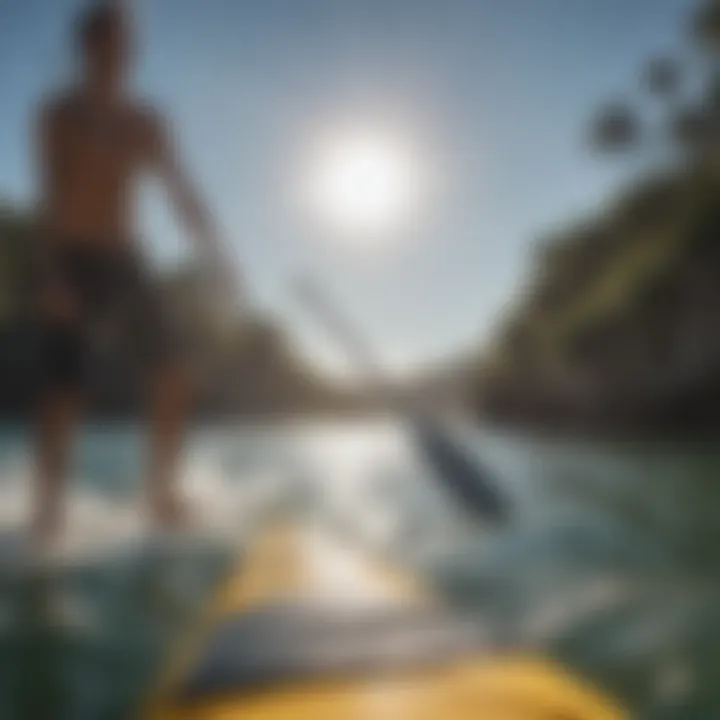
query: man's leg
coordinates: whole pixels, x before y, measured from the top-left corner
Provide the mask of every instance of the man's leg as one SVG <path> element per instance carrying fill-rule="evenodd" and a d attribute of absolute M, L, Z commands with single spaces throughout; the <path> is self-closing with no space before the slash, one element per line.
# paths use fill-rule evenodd
<path fill-rule="evenodd" d="M 36 421 L 35 477 L 31 531 L 35 542 L 44 547 L 52 543 L 62 529 L 64 509 L 63 505 L 66 479 L 71 457 L 73 436 L 80 413 L 84 337 L 81 325 L 79 307 L 75 297 L 61 276 L 47 279 L 39 298 L 40 303 L 38 320 L 40 329 L 42 374 L 40 402 Z"/>
<path fill-rule="evenodd" d="M 66 480 L 71 456 L 73 435 L 79 417 L 80 401 L 78 394 L 70 390 L 54 390 L 48 392 L 41 402 L 37 424 L 37 433 L 35 465 L 35 480 L 32 528 L 33 540 L 43 548 L 53 542 L 62 529 L 64 509 L 63 505 Z"/>
<path fill-rule="evenodd" d="M 177 526 L 184 522 L 184 509 L 179 487 L 178 468 L 182 452 L 191 396 L 190 376 L 185 366 L 179 362 L 168 362 L 163 365 L 156 377 L 153 389 L 154 403 L 152 415 L 151 442 L 152 443 L 149 474 L 149 492 L 153 519 L 161 526 Z"/>

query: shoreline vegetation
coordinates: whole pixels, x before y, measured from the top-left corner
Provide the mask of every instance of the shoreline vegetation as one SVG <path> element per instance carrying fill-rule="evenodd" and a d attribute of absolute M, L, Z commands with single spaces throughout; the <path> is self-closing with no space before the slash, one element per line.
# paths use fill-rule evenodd
<path fill-rule="evenodd" d="M 518 305 L 504 322 L 496 345 L 483 360 L 476 379 L 475 399 L 479 415 L 495 422 L 542 426 L 565 432 L 612 434 L 696 433 L 720 431 L 720 173 L 695 169 L 652 180 L 634 190 L 603 218 L 574 229 L 545 246 L 538 259 L 534 277 Z"/>
<path fill-rule="evenodd" d="M 611 436 L 691 436 L 716 434 L 720 429 L 720 64 L 720 2 L 706 0 L 692 20 L 694 49 L 705 62 L 687 69 L 671 58 L 653 59 L 643 77 L 645 91 L 636 108 L 613 104 L 599 115 L 590 133 L 594 150 L 606 156 L 620 156 L 637 165 L 638 180 L 595 214 L 540 242 L 531 273 L 516 303 L 501 323 L 493 346 L 478 363 L 472 399 L 478 416 L 488 421 L 568 434 Z M 643 119 L 643 103 L 659 104 L 665 116 L 658 128 Z M 692 102 L 687 100 L 686 84 L 705 88 Z"/>

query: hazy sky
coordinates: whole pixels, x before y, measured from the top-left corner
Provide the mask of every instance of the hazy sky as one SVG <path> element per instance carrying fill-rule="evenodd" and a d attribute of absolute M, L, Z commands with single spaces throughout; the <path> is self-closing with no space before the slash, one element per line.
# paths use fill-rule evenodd
<path fill-rule="evenodd" d="M 142 53 L 137 66 L 136 87 L 155 99 L 173 121 L 187 164 L 196 170 L 210 204 L 233 245 L 260 303 L 287 318 L 308 351 L 326 355 L 313 328 L 294 306 L 287 282 L 302 267 L 318 274 L 393 364 L 411 363 L 466 347 L 487 336 L 503 307 L 512 298 L 528 266 L 533 239 L 598 204 L 618 180 L 621 169 L 592 158 L 583 146 L 583 129 L 599 102 L 638 95 L 639 72 L 650 57 L 683 48 L 684 20 L 694 0 L 134 0 L 139 12 Z M 308 149 L 319 133 L 348 125 L 385 128 L 409 139 L 434 183 L 421 221 L 386 251 L 360 252 L 318 236 L 294 202 L 309 171 Z M 0 0 L 0 198 L 29 201 L 33 196 L 28 120 L 42 91 L 71 77 L 73 66 L 67 31 L 78 0 Z M 161 263 L 181 254 L 184 241 L 152 188 L 141 208 L 140 226 Z"/>

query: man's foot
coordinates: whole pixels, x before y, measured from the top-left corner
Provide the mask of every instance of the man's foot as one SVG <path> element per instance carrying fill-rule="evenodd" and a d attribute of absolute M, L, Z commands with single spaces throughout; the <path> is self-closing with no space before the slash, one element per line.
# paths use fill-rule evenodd
<path fill-rule="evenodd" d="M 40 511 L 33 520 L 29 529 L 29 547 L 33 563 L 42 563 L 58 554 L 59 547 L 64 529 L 62 520 L 53 513 L 49 513 Z"/>
<path fill-rule="evenodd" d="M 151 516 L 153 524 L 160 529 L 173 531 L 186 529 L 190 521 L 190 513 L 186 502 L 179 494 L 173 493 L 164 493 L 154 497 L 151 502 Z"/>

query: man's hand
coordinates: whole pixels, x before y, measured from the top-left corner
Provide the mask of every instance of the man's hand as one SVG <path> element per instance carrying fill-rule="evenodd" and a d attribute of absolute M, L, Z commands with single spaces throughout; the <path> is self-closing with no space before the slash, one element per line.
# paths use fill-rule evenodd
<path fill-rule="evenodd" d="M 66 284 L 61 281 L 60 278 L 52 276 L 45 281 L 40 291 L 39 300 L 41 313 L 46 319 L 50 319 L 61 322 L 75 322 L 78 318 L 79 310 L 77 300 Z"/>
<path fill-rule="evenodd" d="M 240 307 L 244 306 L 245 302 L 242 286 L 242 282 L 237 268 L 218 248 L 214 242 L 211 250 L 203 249 L 200 256 L 200 276 L 203 287 L 209 293 L 223 303 Z"/>
<path fill-rule="evenodd" d="M 148 157 L 165 182 L 171 198 L 184 224 L 195 241 L 199 256 L 200 274 L 204 288 L 216 298 L 228 305 L 241 308 L 244 302 L 238 269 L 219 241 L 219 234 L 204 204 L 190 179 L 183 169 L 178 158 L 177 152 L 169 138 L 166 125 L 157 118 L 153 118 L 147 126 L 148 148 Z"/>

